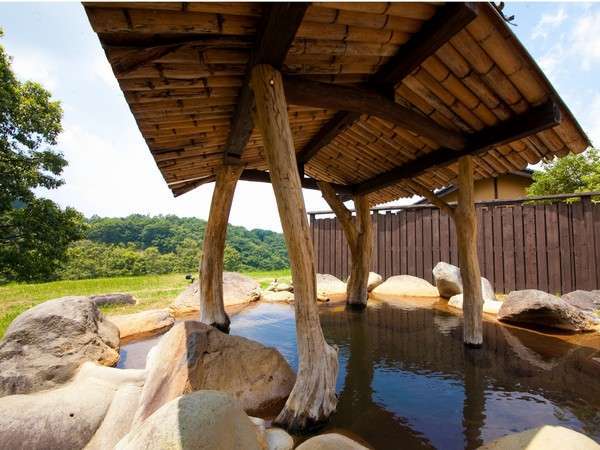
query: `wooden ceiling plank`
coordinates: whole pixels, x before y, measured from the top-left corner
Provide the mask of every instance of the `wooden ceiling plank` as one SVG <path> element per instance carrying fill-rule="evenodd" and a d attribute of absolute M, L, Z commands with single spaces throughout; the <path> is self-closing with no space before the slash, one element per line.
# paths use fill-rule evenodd
<path fill-rule="evenodd" d="M 253 52 L 247 65 L 245 79 L 233 118 L 231 129 L 224 152 L 224 164 L 241 163 L 241 156 L 251 136 L 254 126 L 251 114 L 254 98 L 248 82 L 250 72 L 256 64 L 269 64 L 277 68 L 281 67 L 307 9 L 309 3 L 299 2 L 270 3 Z"/>
<path fill-rule="evenodd" d="M 405 179 L 412 178 L 429 169 L 455 162 L 461 157 L 467 155 L 478 155 L 494 147 L 518 140 L 555 126 L 559 124 L 561 119 L 560 109 L 553 100 L 512 118 L 497 125 L 484 129 L 469 136 L 465 148 L 459 151 L 454 151 L 447 148 L 442 148 L 417 158 L 409 162 L 354 186 L 353 191 L 358 194 L 368 194 L 391 186 Z"/>
<path fill-rule="evenodd" d="M 433 54 L 477 16 L 476 6 L 472 3 L 449 3 L 440 8 L 431 20 L 425 22 L 421 30 L 413 35 L 405 44 L 401 46 L 397 53 L 369 79 L 369 84 L 385 91 L 385 88 L 398 83 L 429 57 Z M 299 153 L 303 158 L 301 162 L 305 164 L 336 136 L 332 131 L 337 129 L 341 130 L 347 128 L 343 125 L 348 119 L 347 115 L 339 114 L 337 119 L 339 123 L 334 122 L 335 118 L 328 122 L 318 134 L 328 137 L 322 141 L 322 145 L 318 147 L 319 142 L 310 141 Z"/>

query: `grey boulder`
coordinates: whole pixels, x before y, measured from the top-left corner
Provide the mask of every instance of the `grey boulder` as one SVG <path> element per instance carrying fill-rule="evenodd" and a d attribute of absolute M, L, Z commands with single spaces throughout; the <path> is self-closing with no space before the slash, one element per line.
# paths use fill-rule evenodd
<path fill-rule="evenodd" d="M 24 312 L 12 322 L 0 344 L 0 396 L 30 393 L 54 387 L 71 379 L 82 363 L 86 361 L 91 361 L 110 366 L 116 364 L 119 358 L 119 329 L 104 317 L 95 305 L 86 297 L 64 297 L 42 303 Z"/>
<path fill-rule="evenodd" d="M 530 290 L 513 291 L 509 294 L 499 309 L 497 318 L 502 321 L 578 332 L 583 331 L 593 331 L 596 326 L 596 321 L 591 315 L 584 312 L 560 298 L 542 291 L 530 289 Z"/>
<path fill-rule="evenodd" d="M 573 306 L 585 311 L 592 312 L 600 309 L 600 291 L 591 291 L 577 290 L 563 295 L 561 298 Z"/>
<path fill-rule="evenodd" d="M 131 294 L 119 293 L 112 293 L 110 294 L 94 295 L 89 297 L 92 302 L 98 306 L 102 306 L 111 304 L 114 305 L 119 305 L 136 304 L 136 300 Z"/>
<path fill-rule="evenodd" d="M 453 265 L 445 262 L 440 262 L 433 268 L 433 275 L 435 284 L 439 292 L 441 297 L 449 298 L 455 295 L 462 294 L 462 279 L 459 267 Z M 482 296 L 484 300 L 496 300 L 494 289 L 487 278 L 481 277 L 481 282 Z"/>
<path fill-rule="evenodd" d="M 223 272 L 223 298 L 225 306 L 229 306 L 245 304 L 259 300 L 261 292 L 259 284 L 254 279 L 236 272 Z M 200 297 L 201 293 L 200 284 L 200 280 L 197 280 L 187 287 L 173 302 L 170 306 L 173 311 L 176 315 L 183 315 L 200 311 Z"/>

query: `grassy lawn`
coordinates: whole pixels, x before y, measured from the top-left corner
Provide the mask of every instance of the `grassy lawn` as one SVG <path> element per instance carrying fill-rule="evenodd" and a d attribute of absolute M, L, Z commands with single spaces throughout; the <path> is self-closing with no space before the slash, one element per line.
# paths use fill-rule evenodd
<path fill-rule="evenodd" d="M 101 310 L 107 315 L 129 313 L 149 309 L 166 307 L 189 283 L 185 278 L 185 274 L 169 274 L 165 275 L 152 275 L 132 277 L 101 278 L 97 279 L 60 281 L 30 284 L 16 283 L 0 286 L 0 338 L 4 335 L 6 329 L 15 317 L 24 311 L 44 301 L 70 295 L 77 296 L 119 292 L 124 293 L 131 293 L 138 301 L 138 305 L 110 306 L 102 307 Z M 278 271 L 263 271 L 247 272 L 246 275 L 250 276 L 258 281 L 262 288 L 266 287 L 275 277 L 281 281 L 289 282 L 291 278 L 289 269 Z"/>

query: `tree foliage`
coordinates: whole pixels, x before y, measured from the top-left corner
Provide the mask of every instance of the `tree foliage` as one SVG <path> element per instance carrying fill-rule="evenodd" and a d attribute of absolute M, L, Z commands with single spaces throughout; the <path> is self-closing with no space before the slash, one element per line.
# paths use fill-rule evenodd
<path fill-rule="evenodd" d="M 0 279 L 33 280 L 46 279 L 52 276 L 65 253 L 69 243 L 81 237 L 83 217 L 73 209 L 62 210 L 50 200 L 35 197 L 33 190 L 39 187 L 52 189 L 61 185 L 64 181 L 59 177 L 67 162 L 54 146 L 61 129 L 62 110 L 58 101 L 52 101 L 50 93 L 39 84 L 31 81 L 19 82 L 12 71 L 10 59 L 0 45 Z"/>
<path fill-rule="evenodd" d="M 586 152 L 576 155 L 570 155 L 560 158 L 556 158 L 547 163 L 544 163 L 541 171 L 536 171 L 533 175 L 533 182 L 527 191 L 528 195 L 535 196 L 576 193 L 581 192 L 596 191 L 600 190 L 600 155 L 597 149 L 590 148 Z"/>

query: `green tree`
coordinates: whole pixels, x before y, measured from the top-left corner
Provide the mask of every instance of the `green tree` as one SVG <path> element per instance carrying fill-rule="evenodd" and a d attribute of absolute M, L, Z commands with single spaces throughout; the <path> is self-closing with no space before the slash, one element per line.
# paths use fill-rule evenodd
<path fill-rule="evenodd" d="M 64 181 L 59 177 L 67 162 L 54 147 L 61 128 L 62 110 L 58 101 L 51 100 L 51 94 L 39 84 L 31 81 L 19 82 L 12 71 L 10 59 L 0 45 L 0 279 L 33 280 L 51 278 L 70 242 L 82 236 L 83 217 L 73 209 L 62 210 L 49 200 L 36 198 L 32 189 L 40 187 L 51 189 L 60 186 Z"/>
<path fill-rule="evenodd" d="M 239 271 L 242 267 L 242 259 L 238 251 L 232 247 L 227 244 L 224 251 L 224 269 L 227 271 Z"/>
<path fill-rule="evenodd" d="M 533 182 L 527 191 L 528 195 L 533 196 L 564 194 L 600 190 L 600 155 L 597 149 L 590 148 L 586 152 L 576 155 L 570 155 L 560 158 L 556 158 L 547 163 L 544 163 L 541 171 L 536 171 L 533 175 Z"/>

